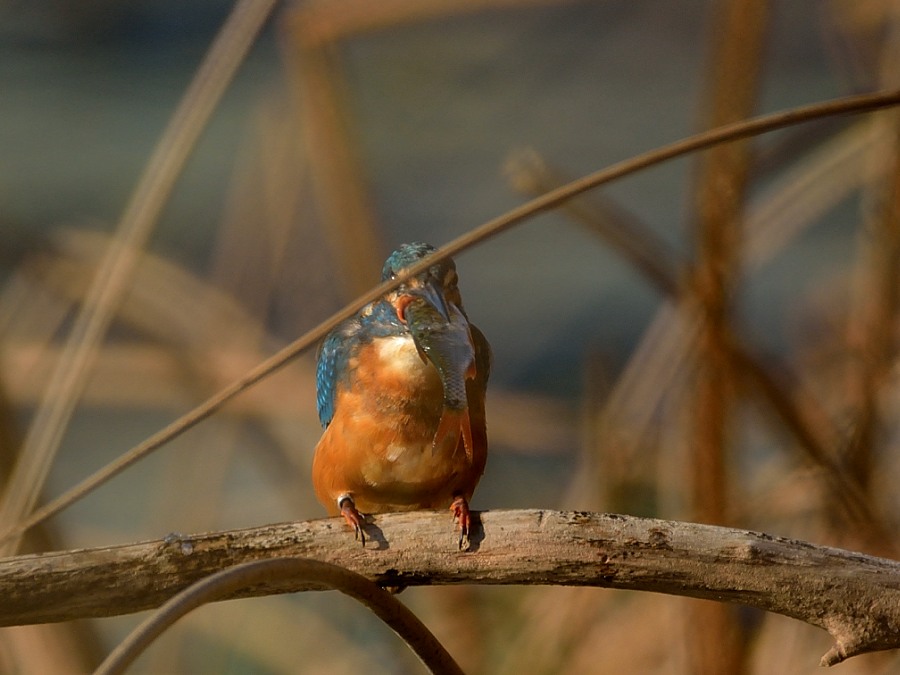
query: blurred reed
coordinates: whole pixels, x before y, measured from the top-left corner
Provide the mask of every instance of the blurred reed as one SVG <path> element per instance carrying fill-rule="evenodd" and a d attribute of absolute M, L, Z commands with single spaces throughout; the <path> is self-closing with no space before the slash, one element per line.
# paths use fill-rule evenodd
<path fill-rule="evenodd" d="M 490 402 L 491 452 L 541 457 L 576 447 L 574 480 L 557 505 L 737 524 L 897 556 L 890 534 L 897 523 L 896 383 L 897 269 L 900 254 L 898 116 L 888 112 L 828 127 L 791 146 L 777 162 L 764 163 L 750 141 L 708 152 L 697 166 L 691 214 L 693 248 L 687 256 L 672 250 L 651 228 L 607 194 L 588 194 L 566 204 L 560 212 L 602 241 L 660 294 L 660 306 L 623 366 L 615 370 L 596 351 L 582 355 L 580 403 L 494 388 Z M 517 10 L 519 3 L 464 0 L 441 2 L 339 3 L 320 1 L 291 6 L 279 20 L 286 89 L 260 103 L 233 174 L 207 276 L 201 277 L 155 254 L 143 253 L 79 405 L 109 416 L 126 410 L 171 413 L 204 398 L 373 282 L 386 249 L 351 111 L 340 56 L 340 44 L 374 29 L 487 9 Z M 413 589 L 404 597 L 470 673 L 646 672 L 812 672 L 825 639 L 807 627 L 781 618 L 677 599 L 585 589 L 523 589 L 451 588 Z M 41 551 L 96 537 L 107 541 L 159 533 L 164 528 L 215 529 L 264 517 L 288 519 L 318 515 L 307 478 L 317 427 L 312 357 L 306 357 L 233 403 L 189 439 L 190 452 L 167 454 L 149 480 L 158 481 L 135 523 L 125 530 L 100 518 L 39 532 L 28 547 Z M 307 672 L 416 672 L 402 646 L 389 642 L 349 604 L 270 598 L 213 607 L 180 623 L 136 666 L 136 673 L 178 670 L 290 672 L 301 658 Z M 83 223 L 69 227 L 22 263 L 0 295 L 0 462 L 7 477 L 22 440 L 16 416 L 37 404 L 61 353 L 60 343 L 111 240 Z M 789 320 L 794 342 L 785 356 L 759 355 L 744 336 L 735 305 L 749 277 L 802 242 L 823 215 L 863 192 L 856 259 L 798 302 Z M 704 126 L 748 117 L 757 106 L 764 71 L 767 3 L 736 0 L 721 4 L 721 23 L 714 23 L 707 97 L 700 106 Z M 857 87 L 896 86 L 896 1 L 868 0 L 863 3 L 830 2 L 821 9 L 838 68 Z M 61 637 L 40 636 L 42 644 L 58 644 L 69 664 L 94 662 L 100 644 L 134 622 L 123 618 L 76 627 Z M 515 190 L 542 193 L 568 181 L 567 170 L 533 152 L 514 156 L 505 168 Z M 32 643 L 0 632 L 0 669 L 46 670 Z M 853 659 L 840 667 L 848 673 L 897 672 L 899 659 L 891 654 Z"/>

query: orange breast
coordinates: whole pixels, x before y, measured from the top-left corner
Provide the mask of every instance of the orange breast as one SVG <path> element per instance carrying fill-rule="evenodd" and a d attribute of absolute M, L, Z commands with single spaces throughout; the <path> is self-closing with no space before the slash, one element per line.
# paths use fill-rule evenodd
<path fill-rule="evenodd" d="M 484 426 L 483 392 L 473 391 L 470 400 L 470 417 L 472 421 L 473 452 L 470 460 L 458 435 L 435 449 L 433 442 L 443 408 L 443 390 L 437 371 L 430 363 L 422 362 L 410 337 L 390 337 L 364 346 L 350 364 L 350 379 L 336 391 L 334 416 L 317 446 L 313 466 L 313 481 L 317 496 L 332 515 L 338 514 L 337 498 L 351 495 L 360 511 L 371 513 L 422 508 L 446 508 L 455 495 L 470 497 L 484 469 L 486 454 L 486 436 Z"/>

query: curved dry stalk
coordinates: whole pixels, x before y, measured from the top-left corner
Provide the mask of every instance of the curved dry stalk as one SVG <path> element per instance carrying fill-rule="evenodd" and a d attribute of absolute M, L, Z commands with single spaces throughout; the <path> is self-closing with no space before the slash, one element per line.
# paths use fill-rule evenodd
<path fill-rule="evenodd" d="M 824 117 L 874 111 L 900 104 L 900 90 L 847 97 L 809 105 L 722 126 L 642 154 L 583 177 L 526 203 L 460 236 L 390 280 L 378 285 L 284 348 L 209 399 L 16 524 L 0 533 L 0 543 L 19 536 L 25 531 L 68 507 L 133 464 L 211 415 L 235 396 L 285 365 L 289 361 L 313 345 L 338 324 L 351 316 L 362 307 L 392 290 L 438 261 L 457 254 L 530 218 L 550 210 L 591 189 L 677 157 L 723 143 Z"/>
<path fill-rule="evenodd" d="M 186 536 L 171 535 L 161 540 L 112 547 L 21 556 L 0 561 L 0 625 L 53 622 L 81 617 L 118 615 L 156 607 L 195 582 L 226 567 L 270 558 L 301 557 L 336 563 L 381 585 L 494 584 L 590 586 L 647 591 L 738 603 L 791 617 L 829 631 L 836 643 L 821 660 L 827 666 L 864 652 L 900 648 L 900 562 L 745 530 L 611 514 L 538 510 L 501 510 L 478 513 L 470 554 L 457 551 L 453 526 L 446 514 L 426 511 L 375 515 L 368 524 L 370 545 L 362 549 L 339 518 L 269 525 L 251 529 Z M 321 589 L 321 585 L 293 578 L 280 578 L 252 588 L 233 589 L 221 599 Z"/>
<path fill-rule="evenodd" d="M 441 675 L 462 675 L 462 671 L 448 652 L 420 620 L 394 596 L 363 576 L 336 565 L 306 558 L 274 558 L 243 563 L 215 573 L 193 584 L 170 599 L 122 641 L 97 668 L 94 675 L 119 675 L 157 638 L 176 621 L 194 609 L 246 589 L 282 581 L 309 584 L 322 588 L 339 590 L 366 606 L 397 633 L 432 672 Z"/>

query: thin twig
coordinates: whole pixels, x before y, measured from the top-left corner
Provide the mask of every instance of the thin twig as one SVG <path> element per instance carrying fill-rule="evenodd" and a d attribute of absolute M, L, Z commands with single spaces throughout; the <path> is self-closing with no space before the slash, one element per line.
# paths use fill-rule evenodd
<path fill-rule="evenodd" d="M 715 145 L 824 117 L 869 112 L 900 104 L 900 90 L 842 98 L 792 109 L 728 125 L 701 133 L 637 156 L 581 178 L 520 206 L 460 236 L 394 278 L 375 287 L 269 358 L 206 401 L 34 512 L 15 526 L 0 533 L 0 542 L 7 541 L 68 507 L 136 462 L 214 413 L 232 398 L 283 366 L 289 361 L 316 343 L 342 321 L 350 317 L 362 307 L 380 297 L 440 260 L 453 256 L 591 189 L 671 159 Z"/>

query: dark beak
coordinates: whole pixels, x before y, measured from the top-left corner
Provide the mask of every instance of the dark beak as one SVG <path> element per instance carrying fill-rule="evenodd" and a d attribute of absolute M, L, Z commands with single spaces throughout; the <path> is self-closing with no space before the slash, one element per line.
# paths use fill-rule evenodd
<path fill-rule="evenodd" d="M 442 291 L 435 283 L 430 282 L 410 291 L 410 295 L 418 296 L 422 298 L 439 312 L 443 319 L 449 323 L 451 322 L 450 311 L 448 307 Z"/>
<path fill-rule="evenodd" d="M 440 373 L 444 386 L 445 402 L 466 403 L 465 381 L 475 375 L 474 345 L 468 321 L 460 308 L 446 300 L 439 285 L 428 283 L 406 291 L 408 297 L 416 298 L 417 309 L 405 310 L 405 314 L 411 314 L 407 323 L 421 357 L 432 363 Z M 417 301 L 424 300 L 424 304 Z"/>

